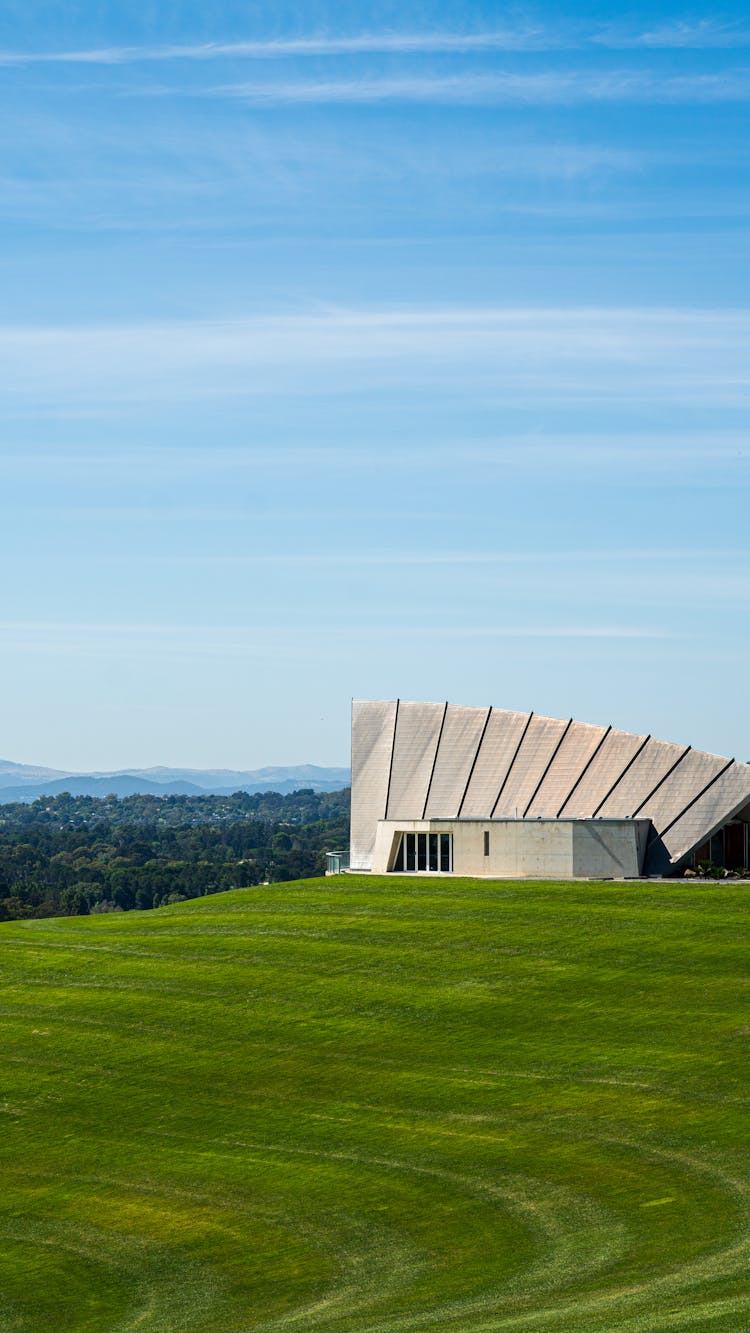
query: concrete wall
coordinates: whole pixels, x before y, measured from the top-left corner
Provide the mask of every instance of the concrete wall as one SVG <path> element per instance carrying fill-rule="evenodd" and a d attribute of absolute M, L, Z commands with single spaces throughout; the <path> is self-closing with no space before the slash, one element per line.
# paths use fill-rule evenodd
<path fill-rule="evenodd" d="M 385 817 L 397 705 L 395 701 L 354 701 L 352 707 L 352 786 L 350 852 L 350 862 L 352 869 L 366 870 L 370 868 L 378 821 Z"/>
<path fill-rule="evenodd" d="M 637 876 L 642 874 L 651 821 L 638 819 L 623 821 L 597 820 L 573 822 L 573 876 L 600 878 Z"/>
<path fill-rule="evenodd" d="M 574 877 L 601 878 L 639 877 L 649 828 L 649 821 L 631 820 L 624 821 L 608 820 L 584 821 L 562 820 L 433 820 L 383 820 L 378 823 L 372 862 L 372 873 L 384 874 L 390 871 L 401 833 L 449 833 L 453 835 L 453 874 L 474 877 L 503 878 L 507 877 L 564 879 Z M 489 856 L 484 855 L 484 832 L 489 832 Z"/>

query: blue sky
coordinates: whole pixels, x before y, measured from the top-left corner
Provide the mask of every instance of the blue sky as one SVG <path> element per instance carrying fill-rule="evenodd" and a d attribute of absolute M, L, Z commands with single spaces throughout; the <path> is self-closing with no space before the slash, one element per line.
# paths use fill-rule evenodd
<path fill-rule="evenodd" d="M 521 708 L 629 727 L 749 759 L 750 304 L 748 297 L 750 21 L 740 8 L 502 7 L 496 4 L 4 4 L 0 17 L 0 295 L 0 504 L 3 563 L 0 621 L 3 757 L 64 767 L 347 762 L 349 697 L 423 698 Z"/>

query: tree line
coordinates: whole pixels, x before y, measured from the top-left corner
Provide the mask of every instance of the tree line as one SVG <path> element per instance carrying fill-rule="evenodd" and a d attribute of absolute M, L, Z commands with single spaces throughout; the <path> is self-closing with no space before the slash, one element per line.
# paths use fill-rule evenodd
<path fill-rule="evenodd" d="M 237 792 L 229 796 L 172 796 L 136 795 L 123 798 L 62 795 L 41 798 L 33 803 L 0 805 L 0 920 L 147 909 L 237 887 L 317 876 L 325 870 L 325 851 L 348 847 L 350 791 L 317 793 L 306 788 L 290 794 Z"/>

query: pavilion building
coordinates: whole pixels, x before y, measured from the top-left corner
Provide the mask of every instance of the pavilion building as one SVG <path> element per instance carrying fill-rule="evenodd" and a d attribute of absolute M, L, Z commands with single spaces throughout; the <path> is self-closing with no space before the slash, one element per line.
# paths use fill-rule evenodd
<path fill-rule="evenodd" d="M 383 874 L 446 874 L 489 877 L 612 878 L 673 875 L 703 860 L 735 869 L 750 864 L 750 766 L 682 745 L 603 726 L 490 707 L 466 707 L 443 703 L 354 700 L 352 716 L 352 790 L 350 870 Z"/>

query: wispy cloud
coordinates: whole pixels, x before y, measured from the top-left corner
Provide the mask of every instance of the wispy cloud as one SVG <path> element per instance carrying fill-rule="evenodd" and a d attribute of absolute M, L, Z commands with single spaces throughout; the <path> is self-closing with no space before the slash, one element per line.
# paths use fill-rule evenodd
<path fill-rule="evenodd" d="M 407 75 L 358 78 L 232 83 L 197 90 L 201 96 L 237 99 L 259 105 L 406 102 L 421 102 L 454 104 L 529 105 L 593 102 L 642 102 L 673 103 L 743 101 L 750 99 L 750 69 L 736 69 L 714 73 L 665 76 L 658 72 L 622 69 L 602 72 L 572 70 L 519 73 L 510 70 L 494 73 L 460 73 L 435 76 Z M 174 96 L 176 89 L 144 90 L 149 95 Z M 195 89 L 181 89 L 185 95 L 195 95 Z"/>
<path fill-rule="evenodd" d="M 637 390 L 648 398 L 678 396 L 688 400 L 746 402 L 750 388 L 750 311 L 671 309 L 436 307 L 324 309 L 305 314 L 261 315 L 244 320 L 180 322 L 101 327 L 0 327 L 0 385 L 9 400 L 30 397 L 36 410 L 51 397 L 63 401 L 83 395 L 89 407 L 95 401 L 210 398 L 276 392 L 294 382 L 296 392 L 338 394 L 385 382 L 408 389 L 428 383 L 489 389 L 523 399 L 530 393 L 600 401 Z"/>
<path fill-rule="evenodd" d="M 384 54 L 467 54 L 475 52 L 544 50 L 567 46 L 569 40 L 541 27 L 528 26 L 471 33 L 438 31 L 416 32 L 376 32 L 337 36 L 315 35 L 296 38 L 147 46 L 115 46 L 59 51 L 0 51 L 0 65 L 53 64 L 113 65 L 153 62 L 192 61 L 202 62 L 227 59 L 271 60 L 309 57 Z"/>
<path fill-rule="evenodd" d="M 6 491 L 10 484 L 28 485 L 43 473 L 46 487 L 35 484 L 28 492 L 30 509 L 60 514 L 59 484 L 84 483 L 99 498 L 100 488 L 121 498 L 111 515 L 147 517 L 149 510 L 138 507 L 144 484 L 168 483 L 171 503 L 160 511 L 169 522 L 188 514 L 177 506 L 173 485 L 177 476 L 183 485 L 201 484 L 200 520 L 228 519 L 235 488 L 251 477 L 273 481 L 292 474 L 304 488 L 329 471 L 344 484 L 367 484 L 395 468 L 410 484 L 428 468 L 431 476 L 453 477 L 457 456 L 490 480 L 544 477 L 549 486 L 577 480 L 614 482 L 621 493 L 627 488 L 641 488 L 647 476 L 653 485 L 674 491 L 675 476 L 683 493 L 725 487 L 750 489 L 750 441 L 742 432 L 716 428 L 710 433 L 667 431 L 661 435 L 621 435 L 609 429 L 589 436 L 550 431 L 544 435 L 499 435 L 495 440 L 469 436 L 418 443 L 401 436 L 336 444 L 299 443 L 270 445 L 261 439 L 241 446 L 218 443 L 121 447 L 108 441 L 99 448 L 29 447 L 8 439 L 0 453 L 0 476 Z M 79 512 L 88 519 L 99 519 L 105 508 L 94 498 Z M 221 485 L 222 505 L 207 503 L 205 485 Z M 711 552 L 696 548 L 698 564 L 711 558 Z"/>
<path fill-rule="evenodd" d="M 290 624 L 282 629 L 276 624 L 246 626 L 202 624 L 158 625 L 45 621 L 0 621 L 0 641 L 15 648 L 41 650 L 52 655 L 140 657 L 158 647 L 160 654 L 167 657 L 172 655 L 227 658 L 235 656 L 260 658 L 299 653 L 299 634 L 306 626 Z M 438 641 L 448 639 L 583 639 L 665 640 L 679 637 L 666 628 L 623 624 L 592 624 L 563 622 L 558 624 L 482 626 L 420 623 L 420 635 Z M 350 641 L 379 639 L 383 633 L 383 625 L 331 624 L 326 625 L 326 637 Z"/>
<path fill-rule="evenodd" d="M 310 355 L 323 358 L 331 351 L 356 358 L 362 348 L 361 335 L 367 335 L 367 351 L 400 351 L 399 337 L 407 338 L 412 345 L 430 348 L 444 344 L 446 352 L 455 352 L 455 338 L 485 334 L 493 338 L 544 337 L 546 346 L 574 347 L 583 338 L 604 356 L 629 343 L 633 337 L 691 344 L 715 338 L 750 334 L 750 311 L 742 308 L 547 306 L 424 305 L 349 307 L 322 305 L 302 312 L 256 314 L 243 319 L 181 321 L 110 325 L 52 325 L 0 326 L 0 346 L 9 351 L 19 340 L 27 349 L 70 348 L 75 351 L 98 342 L 123 350 L 160 346 L 166 359 L 193 349 L 202 356 L 213 352 L 221 357 L 242 354 L 243 347 L 271 360 L 295 356 L 303 346 Z"/>
<path fill-rule="evenodd" d="M 416 444 L 408 439 L 340 444 L 286 444 L 273 447 L 258 442 L 242 446 L 162 446 L 122 448 L 108 445 L 99 449 L 34 449 L 7 442 L 0 454 L 0 474 L 31 475 L 43 468 L 47 477 L 60 471 L 111 477 L 172 476 L 178 469 L 181 475 L 195 477 L 294 470 L 295 474 L 329 468 L 354 474 L 393 465 L 402 470 L 453 470 L 457 458 L 484 468 L 566 470 L 579 466 L 590 469 L 614 468 L 625 485 L 624 468 L 637 467 L 635 484 L 639 484 L 643 471 L 666 473 L 672 486 L 676 468 L 683 482 L 698 470 L 702 486 L 718 467 L 725 478 L 727 465 L 748 466 L 750 443 L 746 432 L 716 429 L 710 433 L 618 434 L 607 431 L 591 434 L 508 434 L 491 441 L 467 437 Z M 698 553 L 701 560 L 709 553 L 701 549 Z"/>
<path fill-rule="evenodd" d="M 724 22 L 706 19 L 695 21 L 681 20 L 660 24 L 640 32 L 630 32 L 622 26 L 607 25 L 590 39 L 595 43 L 613 49 L 626 49 L 631 48 L 712 50 L 748 46 L 750 42 L 750 29 L 746 23 Z"/>
<path fill-rule="evenodd" d="M 286 38 L 144 45 L 120 45 L 62 50 L 0 50 L 0 64 L 7 66 L 41 64 L 118 65 L 141 63 L 185 61 L 207 62 L 230 59 L 270 60 L 367 55 L 460 54 L 583 49 L 591 45 L 616 50 L 637 48 L 658 49 L 706 49 L 741 48 L 750 45 L 749 25 L 709 20 L 678 20 L 643 30 L 622 25 L 605 24 L 587 28 L 579 23 L 523 23 L 473 31 L 440 30 L 408 31 L 385 30 L 336 35 L 321 33 Z"/>

